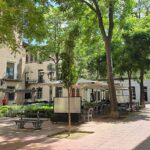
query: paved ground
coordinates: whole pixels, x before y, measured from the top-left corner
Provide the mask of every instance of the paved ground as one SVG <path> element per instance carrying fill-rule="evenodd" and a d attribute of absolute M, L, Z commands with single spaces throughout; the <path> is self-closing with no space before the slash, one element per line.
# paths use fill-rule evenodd
<path fill-rule="evenodd" d="M 52 124 L 49 122 L 45 122 L 42 130 L 33 130 L 31 125 L 29 124 L 25 127 L 28 129 L 19 130 L 15 127 L 15 123 L 9 118 L 0 118 L 0 150 L 128 150 L 132 149 L 139 150 L 150 150 L 150 105 L 147 105 L 145 109 L 140 112 L 130 114 L 127 118 L 123 118 L 119 120 L 115 121 L 110 119 L 104 119 L 98 118 L 93 121 L 74 127 L 80 130 L 90 131 L 94 131 L 94 133 L 84 136 L 78 139 L 64 139 L 48 138 L 47 135 L 66 129 L 65 125 L 56 124 Z"/>

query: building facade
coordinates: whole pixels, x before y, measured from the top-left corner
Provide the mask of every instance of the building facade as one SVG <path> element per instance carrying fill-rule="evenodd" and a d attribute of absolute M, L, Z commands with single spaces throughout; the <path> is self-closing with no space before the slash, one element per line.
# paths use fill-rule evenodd
<path fill-rule="evenodd" d="M 12 52 L 7 46 L 1 45 L 0 46 L 0 100 L 1 100 L 6 97 L 8 105 L 9 104 L 16 103 L 22 103 L 22 99 L 24 99 L 25 82 L 24 78 L 25 64 L 25 50 L 21 49 L 16 53 L 12 53 Z"/>
<path fill-rule="evenodd" d="M 7 46 L 1 45 L 0 50 L 0 101 L 2 104 L 2 99 L 6 98 L 8 104 L 16 103 L 19 104 L 23 104 L 24 102 L 45 101 L 53 101 L 54 97 L 67 97 L 67 89 L 63 88 L 61 81 L 56 81 L 56 71 L 54 62 L 49 60 L 50 61 L 39 62 L 30 54 L 23 49 L 20 49 L 16 54 L 11 51 Z M 73 87 L 71 93 L 72 97 L 77 96 L 81 96 L 82 100 L 93 101 L 100 101 L 104 99 L 108 99 L 109 97 L 107 82 L 100 84 L 105 86 L 102 88 L 104 86 L 98 86 L 100 87 L 93 86 L 93 81 L 83 80 L 79 82 L 79 86 Z M 128 83 L 128 79 L 123 81 L 116 81 L 116 88 L 118 84 L 125 88 L 117 90 L 117 98 L 119 102 L 128 102 L 129 100 Z M 138 82 L 132 80 L 132 95 L 133 101 L 140 102 L 140 88 Z M 145 102 L 148 103 L 150 102 L 150 78 L 144 81 Z M 122 100 L 122 94 L 125 97 Z M 85 84 L 87 86 L 80 86 Z"/>
<path fill-rule="evenodd" d="M 138 102 L 140 102 L 140 85 L 137 81 L 133 80 L 131 81 L 132 91 L 132 97 L 133 101 Z M 145 103 L 150 103 L 150 79 L 145 79 L 144 82 L 144 95 Z M 128 83 L 129 85 L 127 78 L 126 80 L 120 81 L 120 83 L 123 87 L 127 87 L 128 89 Z M 128 90 L 124 90 L 123 93 L 123 95 L 129 95 L 129 91 Z"/>

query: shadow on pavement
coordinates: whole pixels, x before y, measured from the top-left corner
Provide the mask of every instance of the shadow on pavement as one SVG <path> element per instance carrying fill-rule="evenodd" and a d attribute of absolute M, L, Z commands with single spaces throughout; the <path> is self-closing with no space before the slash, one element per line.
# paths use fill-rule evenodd
<path fill-rule="evenodd" d="M 37 139 L 25 141 L 23 139 L 21 140 L 14 140 L 10 141 L 12 140 L 4 141 L 0 142 L 0 149 L 7 150 L 13 150 L 22 149 L 26 147 L 27 146 L 28 148 L 27 149 L 33 148 L 32 146 L 32 144 L 36 144 L 36 147 L 33 147 L 36 149 L 42 148 L 44 144 L 48 143 L 52 143 L 58 141 L 57 139 L 52 139 L 51 142 L 49 140 L 47 143 L 45 138 L 42 139 Z"/>
<path fill-rule="evenodd" d="M 128 114 L 124 115 L 121 116 L 121 117 L 117 119 L 113 119 L 108 116 L 98 116 L 93 120 L 96 122 L 112 123 L 116 124 L 119 123 L 125 123 L 132 122 L 136 121 L 134 122 L 141 120 L 150 121 L 150 117 L 149 113 L 150 111 L 144 110 L 142 110 L 138 112 L 129 112 Z"/>
<path fill-rule="evenodd" d="M 149 150 L 150 148 L 150 136 L 142 142 L 137 146 L 133 149 L 137 150 Z"/>

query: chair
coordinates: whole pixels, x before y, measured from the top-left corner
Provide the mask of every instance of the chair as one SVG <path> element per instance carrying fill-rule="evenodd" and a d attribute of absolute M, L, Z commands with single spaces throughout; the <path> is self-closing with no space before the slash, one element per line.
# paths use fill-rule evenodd
<path fill-rule="evenodd" d="M 95 106 L 94 109 L 94 114 L 95 116 L 98 115 L 99 111 L 99 106 Z"/>
<path fill-rule="evenodd" d="M 88 120 L 86 121 L 91 121 L 93 117 L 93 108 L 89 108 L 88 111 L 85 111 L 84 109 L 83 114 L 83 120 L 85 121 Z"/>
<path fill-rule="evenodd" d="M 101 104 L 99 108 L 99 111 L 101 115 L 104 115 L 104 112 L 105 104 Z"/>

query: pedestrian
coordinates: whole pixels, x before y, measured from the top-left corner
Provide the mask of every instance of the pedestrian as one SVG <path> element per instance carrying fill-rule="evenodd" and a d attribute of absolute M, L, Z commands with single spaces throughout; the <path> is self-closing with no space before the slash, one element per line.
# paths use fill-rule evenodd
<path fill-rule="evenodd" d="M 5 97 L 2 99 L 2 104 L 3 106 L 6 105 L 6 101 L 7 101 Z"/>

